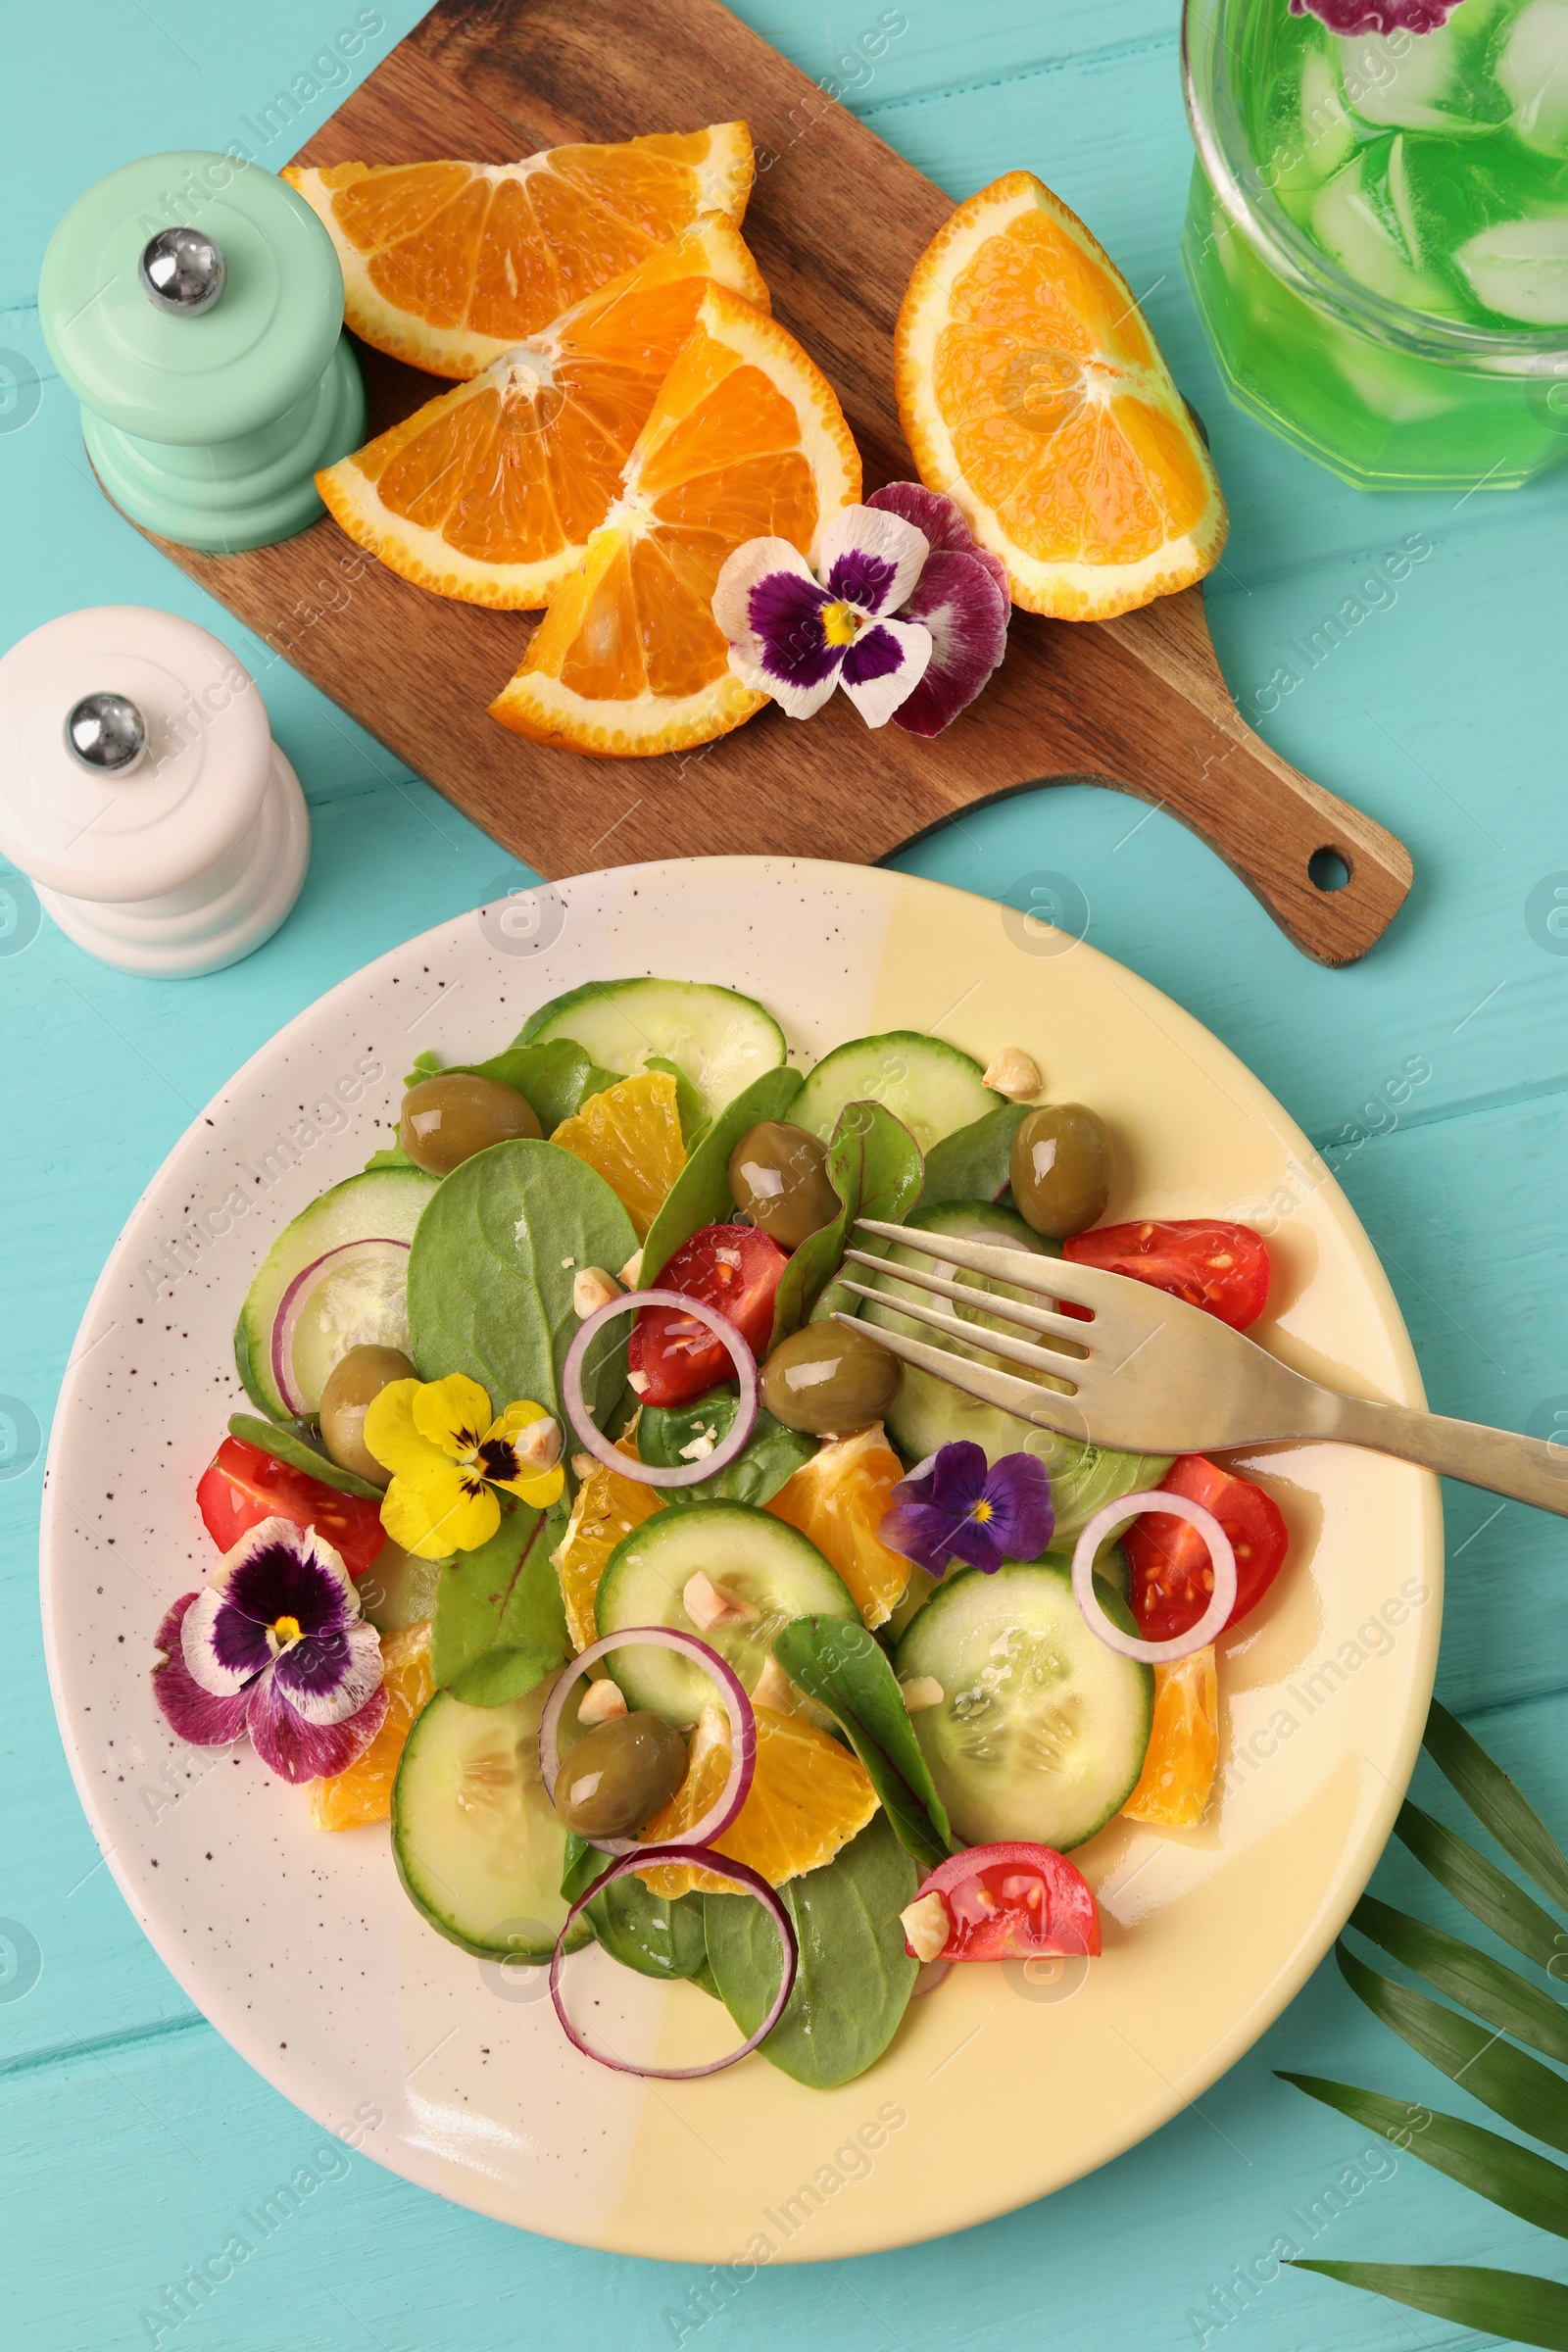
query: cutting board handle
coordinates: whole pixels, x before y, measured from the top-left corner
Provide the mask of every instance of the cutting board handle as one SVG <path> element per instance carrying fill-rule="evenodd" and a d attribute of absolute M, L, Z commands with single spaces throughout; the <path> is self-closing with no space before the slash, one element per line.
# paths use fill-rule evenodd
<path fill-rule="evenodd" d="M 1209 638 L 1200 588 L 1197 587 L 1098 626 L 1115 660 L 1158 678 L 1171 694 L 1158 703 L 1158 727 L 1142 730 L 1125 773 L 1103 776 L 1106 782 L 1169 809 L 1200 835 L 1247 884 L 1296 945 L 1319 962 L 1338 966 L 1357 959 L 1382 936 L 1410 890 L 1413 868 L 1409 853 L 1397 838 L 1290 765 L 1245 723 L 1227 689 Z M 1148 709 L 1147 684 L 1140 680 L 1128 703 Z"/>

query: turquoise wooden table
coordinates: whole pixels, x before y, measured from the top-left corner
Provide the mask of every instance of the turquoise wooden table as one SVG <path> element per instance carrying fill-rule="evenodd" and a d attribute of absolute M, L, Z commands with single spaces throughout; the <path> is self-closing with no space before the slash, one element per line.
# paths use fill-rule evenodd
<path fill-rule="evenodd" d="M 14 876 L 0 946 L 6 1065 L 0 1403 L 19 1437 L 0 1463 L 0 2238 L 6 2346 L 28 2352 L 495 2352 L 521 2345 L 762 2347 L 1152 2348 L 1443 2345 L 1483 2340 L 1270 2262 L 1282 2234 L 1316 2256 L 1485 2263 L 1568 2276 L 1568 2253 L 1277 2082 L 1280 2066 L 1434 2096 L 1439 2079 L 1366 2016 L 1328 1964 L 1251 2055 L 1153 2140 L 1057 2197 L 956 2238 L 844 2265 L 759 2272 L 750 2281 L 581 2251 L 506 2230 L 419 2192 L 354 2152 L 190 2320 L 163 2301 L 319 2142 L 316 2129 L 249 2072 L 172 1985 L 100 1865 L 62 1757 L 43 1672 L 35 1580 L 41 1454 L 64 1363 L 94 1277 L 142 1187 L 202 1102 L 286 1018 L 371 956 L 520 879 L 520 869 L 199 593 L 110 511 L 87 475 L 74 406 L 48 368 L 34 309 L 38 263 L 53 222 L 85 182 L 139 153 L 240 139 L 279 163 L 416 19 L 416 0 L 354 11 L 345 0 L 79 0 L 8 19 L 0 302 L 0 647 L 74 606 L 126 600 L 179 611 L 230 640 L 253 669 L 314 808 L 316 860 L 293 920 L 250 962 L 193 984 L 119 977 L 66 944 Z M 958 199 L 1011 166 L 1034 169 L 1092 222 L 1143 297 L 1183 387 L 1207 418 L 1235 523 L 1207 603 L 1222 664 L 1244 710 L 1288 759 L 1360 804 L 1412 847 L 1417 883 L 1390 937 L 1357 967 L 1333 973 L 1304 962 L 1231 875 L 1169 818 L 1092 788 L 1055 788 L 966 818 L 906 856 L 908 866 L 1021 907 L 1043 869 L 1078 885 L 1094 942 L 1174 995 L 1254 1067 L 1329 1156 L 1389 1266 L 1436 1408 L 1548 1434 L 1568 1421 L 1568 1268 L 1559 1216 L 1568 1129 L 1568 937 L 1547 918 L 1568 890 L 1563 757 L 1565 476 L 1510 495 L 1356 496 L 1227 407 L 1175 260 L 1191 157 L 1177 79 L 1177 0 L 742 0 L 741 13 Z M 1458 1488 L 1446 1494 L 1450 1587 L 1438 1689 L 1568 1831 L 1568 1538 L 1554 1519 Z M 876 62 L 836 63 L 871 23 L 899 27 Z M 1375 1884 L 1396 1901 L 1415 1875 L 1390 1856 Z M 1227 2288 L 1251 2264 L 1270 2283 L 1241 2301 Z M 366 44 L 351 66 L 326 44 L 357 26 Z"/>

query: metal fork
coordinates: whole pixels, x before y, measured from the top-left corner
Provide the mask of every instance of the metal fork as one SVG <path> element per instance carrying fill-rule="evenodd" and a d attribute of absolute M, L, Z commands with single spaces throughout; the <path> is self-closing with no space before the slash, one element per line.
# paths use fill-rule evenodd
<path fill-rule="evenodd" d="M 845 1258 L 881 1276 L 879 1290 L 842 1277 L 844 1289 L 971 1347 L 1064 1385 L 1051 1389 L 878 1326 L 873 1337 L 893 1354 L 967 1394 L 1042 1428 L 1109 1447 L 1157 1454 L 1202 1452 L 1296 1440 L 1337 1441 L 1386 1453 L 1568 1517 L 1568 1446 L 1397 1405 L 1348 1396 L 1305 1378 L 1204 1311 L 1132 1278 L 1008 1248 L 861 1218 L 857 1230 L 921 1253 L 941 1267 L 961 1268 L 1052 1301 L 1065 1300 L 1089 1310 L 1090 1322 L 962 1285 L 949 1278 L 850 1248 Z M 1017 1338 L 887 1291 L 888 1282 L 954 1300 L 1041 1339 Z M 865 1322 L 839 1313 L 833 1319 L 865 1332 Z"/>

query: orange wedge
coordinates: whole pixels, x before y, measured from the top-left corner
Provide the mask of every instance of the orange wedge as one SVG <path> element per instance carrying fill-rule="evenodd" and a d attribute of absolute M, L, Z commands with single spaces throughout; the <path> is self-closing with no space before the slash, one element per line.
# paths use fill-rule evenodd
<path fill-rule="evenodd" d="M 605 1179 L 628 1212 L 641 1243 L 685 1164 L 674 1078 L 662 1071 L 644 1071 L 590 1098 L 581 1110 L 555 1130 L 550 1142 L 579 1157 Z"/>
<path fill-rule="evenodd" d="M 392 1788 L 408 1735 L 416 1718 L 434 1692 L 429 1661 L 430 1623 L 426 1620 L 382 1637 L 384 1676 L 389 1704 L 381 1729 L 364 1755 L 343 1774 L 309 1783 L 310 1814 L 316 1827 L 336 1831 L 389 1820 Z"/>
<path fill-rule="evenodd" d="M 1151 1740 L 1140 1780 L 1122 1812 L 1129 1818 L 1160 1827 L 1194 1827 L 1201 1820 L 1211 1790 L 1218 1755 L 1217 1683 L 1214 1648 L 1210 1644 L 1171 1664 L 1154 1666 L 1155 1690 Z"/>
<path fill-rule="evenodd" d="M 851 1592 L 868 1628 L 886 1623 L 909 1582 L 912 1563 L 880 1543 L 875 1529 L 890 1505 L 891 1489 L 906 1473 L 879 1424 L 863 1432 L 827 1444 L 790 1479 L 765 1508 L 799 1529 L 824 1554 Z"/>
<path fill-rule="evenodd" d="M 755 1707 L 758 1739 L 755 1778 L 739 1816 L 711 1845 L 729 1858 L 751 1865 L 774 1887 L 828 1861 L 868 1823 L 879 1804 L 872 1784 L 858 1758 L 844 1744 L 800 1717 Z M 722 1714 L 710 1709 L 701 1720 L 692 1740 L 687 1774 L 675 1795 L 641 1835 L 648 1843 L 682 1835 L 714 1803 L 729 1767 L 728 1726 Z M 689 1891 L 723 1892 L 735 1889 L 713 1874 L 685 1864 L 666 1864 L 636 1873 L 653 1892 L 672 1898 Z"/>
<path fill-rule="evenodd" d="M 500 723 L 532 740 L 606 757 L 645 756 L 701 745 L 744 722 L 767 700 L 729 673 L 727 641 L 711 615 L 712 587 L 729 553 L 754 536 L 778 535 L 809 557 L 828 518 L 860 496 L 859 458 L 835 392 L 786 329 L 730 292 L 711 285 L 704 297 L 695 330 L 675 361 L 628 463 L 617 505 L 551 604 L 521 666 L 490 710 Z"/>
<path fill-rule="evenodd" d="M 448 161 L 380 167 L 347 164 L 323 170 L 287 166 L 282 174 L 317 212 L 332 237 L 344 272 L 346 324 L 367 343 L 430 373 L 467 379 L 645 257 L 704 213 L 720 213 L 738 222 L 744 214 L 756 165 L 748 125 L 736 121 L 682 134 L 660 134 L 612 145 L 564 145 L 506 166 Z"/>
<path fill-rule="evenodd" d="M 669 367 L 690 333 L 710 278 L 765 311 L 769 295 L 737 227 L 720 214 L 706 215 L 627 272 L 511 351 L 472 380 L 440 395 L 399 424 L 315 478 L 329 512 L 353 539 L 407 580 L 448 597 L 507 610 L 542 607 L 580 558 L 591 531 L 603 522 L 619 488 L 622 471 Z"/>
<path fill-rule="evenodd" d="M 1228 529 L 1225 506 L 1209 457 L 1125 280 L 1085 225 L 1030 172 L 1014 171 L 961 205 L 917 263 L 904 301 L 896 335 L 896 384 L 905 432 L 924 483 L 955 498 L 980 544 L 1005 564 L 1015 604 L 1068 620 L 1106 618 L 1197 582 L 1218 560 Z"/>
<path fill-rule="evenodd" d="M 625 1535 L 662 1505 L 659 1492 L 645 1483 L 620 1476 L 583 1455 L 578 1459 L 587 1463 L 565 1534 L 552 1557 L 561 1586 L 569 1638 L 578 1653 L 597 1640 L 596 1602 L 599 1584 L 611 1553 Z M 631 1460 L 638 1459 L 634 1443 L 623 1437 L 614 1448 Z"/>

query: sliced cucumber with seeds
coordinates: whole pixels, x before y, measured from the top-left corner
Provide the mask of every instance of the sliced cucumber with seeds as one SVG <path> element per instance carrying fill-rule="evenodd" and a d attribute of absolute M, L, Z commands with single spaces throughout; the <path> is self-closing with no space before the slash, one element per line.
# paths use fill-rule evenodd
<path fill-rule="evenodd" d="M 777 1021 L 756 1001 L 721 986 L 645 978 L 585 984 L 552 1001 L 532 1015 L 518 1035 L 518 1045 L 567 1038 L 583 1047 L 596 1063 L 626 1077 L 654 1063 L 673 1063 L 695 1089 L 703 1121 L 710 1120 L 761 1073 L 785 1063 L 786 1042 Z"/>
<path fill-rule="evenodd" d="M 956 1836 L 972 1844 L 1023 1839 L 1066 1851 L 1087 1841 L 1120 1811 L 1140 1778 L 1151 1733 L 1153 1690 L 1152 1670 L 1110 1649 L 1087 1626 L 1075 1602 L 1066 1564 L 1005 1565 L 992 1576 L 972 1569 L 949 1578 L 911 1621 L 896 1652 L 898 1678 L 929 1677 L 942 1687 L 943 1698 L 911 1716 L 919 1743 Z M 1127 1606 L 1103 1579 L 1097 1579 L 1098 1597 L 1113 1624 L 1137 1632 Z"/>
<path fill-rule="evenodd" d="M 416 1906 L 436 1932 L 475 1956 L 548 1961 L 570 1907 L 560 1891 L 567 1835 L 544 1789 L 539 1764 L 538 1728 L 554 1678 L 549 1676 L 525 1695 L 494 1707 L 469 1706 L 441 1690 L 429 1700 L 411 1730 L 396 1776 L 392 1801 L 392 1844 L 400 1878 Z M 580 1923 L 571 1949 L 588 1940 L 590 1930 Z"/>
<path fill-rule="evenodd" d="M 791 1120 L 827 1142 L 842 1110 L 851 1101 L 879 1102 L 912 1134 L 922 1152 L 1000 1106 L 1002 1099 L 984 1085 L 981 1065 L 968 1054 L 923 1032 L 898 1031 L 847 1043 L 831 1053 L 810 1071 L 790 1112 Z"/>
<path fill-rule="evenodd" d="M 734 1502 L 714 1502 L 660 1511 L 623 1539 L 608 1561 L 598 1592 L 597 1620 L 600 1637 L 640 1626 L 666 1626 L 699 1637 L 730 1664 L 750 1692 L 770 1657 L 773 1640 L 785 1624 L 805 1615 L 859 1620 L 859 1612 L 848 1590 L 823 1555 L 799 1531 L 764 1511 Z M 711 1680 L 700 1666 L 670 1651 L 641 1645 L 611 1653 L 607 1660 L 631 1708 L 649 1708 L 679 1726 L 694 1723 L 718 1697 Z M 700 1573 L 754 1613 L 729 1624 L 702 1625 L 688 1615 L 682 1596 L 691 1578 Z"/>

